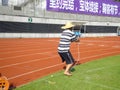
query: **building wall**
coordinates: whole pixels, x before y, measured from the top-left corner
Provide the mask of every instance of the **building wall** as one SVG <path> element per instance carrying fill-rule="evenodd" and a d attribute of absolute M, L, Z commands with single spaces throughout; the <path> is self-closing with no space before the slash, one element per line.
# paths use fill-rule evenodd
<path fill-rule="evenodd" d="M 87 21 L 86 25 L 105 26 L 119 26 L 120 24 L 120 17 L 115 17 L 97 16 L 90 15 L 78 14 L 67 13 L 57 12 L 47 11 L 46 8 L 46 0 L 9 0 L 8 5 L 3 7 L 0 1 L 0 21 L 18 22 L 29 23 L 36 23 L 51 24 L 64 24 L 69 21 L 78 21 L 76 22 L 83 21 Z M 61 34 L 44 33 L 40 34 L 32 33 L 14 33 L 0 33 L 1 38 L 4 37 L 35 37 L 59 37 L 60 35 Z M 97 34 L 99 35 L 93 33 L 94 34 L 85 34 L 82 36 L 112 36 L 110 35 L 114 36 L 118 35 L 116 33 L 110 34 L 112 33 L 104 34 L 105 33 Z M 25 5 L 22 5 L 22 4 L 27 1 L 31 1 Z M 29 19 L 30 18 L 32 18 L 32 21 L 30 22 Z"/>
<path fill-rule="evenodd" d="M 21 1 L 21 4 L 20 2 L 20 0 L 14 0 L 14 3 L 13 0 L 9 0 L 8 6 L 4 6 L 0 5 L 0 14 L 7 15 L 12 15 L 32 17 L 44 18 L 47 19 L 60 20 L 71 21 L 69 20 L 82 21 L 97 22 L 113 22 L 120 23 L 120 17 L 114 17 L 98 16 L 88 15 L 80 14 L 76 14 L 66 13 L 58 12 L 46 11 L 46 0 L 29 0 L 28 1 L 34 1 L 32 2 L 27 3 L 27 5 L 22 6 L 23 0 L 22 0 Z M 17 10 L 16 11 L 15 6 L 21 7 L 21 10 Z M 27 1 L 27 0 L 24 0 L 25 1 Z"/>

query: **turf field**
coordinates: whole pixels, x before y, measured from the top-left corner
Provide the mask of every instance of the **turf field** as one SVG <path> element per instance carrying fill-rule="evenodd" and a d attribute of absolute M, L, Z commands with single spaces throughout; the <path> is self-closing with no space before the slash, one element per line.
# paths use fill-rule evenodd
<path fill-rule="evenodd" d="M 51 75 L 49 75 L 40 79 L 27 84 L 27 85 L 22 86 L 15 89 L 16 90 L 120 90 L 120 55 L 116 55 L 118 56 L 112 56 L 104 58 L 89 62 L 82 64 L 77 66 L 72 69 L 73 76 L 70 77 L 66 76 L 63 75 L 63 71 L 60 71 Z"/>

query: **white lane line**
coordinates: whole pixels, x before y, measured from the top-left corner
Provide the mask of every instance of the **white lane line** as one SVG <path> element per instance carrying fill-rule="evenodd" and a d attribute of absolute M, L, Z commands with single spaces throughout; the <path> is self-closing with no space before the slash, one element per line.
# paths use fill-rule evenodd
<path fill-rule="evenodd" d="M 57 40 L 47 40 L 49 41 L 56 42 L 60 42 Z"/>
<path fill-rule="evenodd" d="M 115 52 L 104 53 L 102 54 L 96 55 L 83 58 L 79 59 L 82 60 L 89 58 L 100 56 L 112 54 L 120 52 L 120 51 L 117 51 Z"/>
<path fill-rule="evenodd" d="M 42 68 L 28 72 L 21 74 L 17 75 L 13 77 L 8 78 L 8 80 L 14 79 L 19 77 L 33 73 L 43 70 L 51 68 L 62 65 L 64 64 L 62 63 L 60 64 L 53 65 L 48 67 Z"/>
<path fill-rule="evenodd" d="M 52 48 L 44 48 L 40 49 L 30 49 L 24 50 L 20 50 L 16 51 L 18 50 L 14 51 L 10 51 L 4 52 L 0 52 L 2 54 L 14 53 L 18 52 L 22 52 L 35 50 L 45 50 L 54 49 Z"/>
<path fill-rule="evenodd" d="M 25 64 L 25 63 L 31 63 L 31 62 L 40 61 L 40 60 L 45 60 L 46 59 L 57 57 L 58 55 L 55 55 L 51 57 L 48 57 L 48 58 L 42 58 L 42 59 L 33 59 L 33 60 L 28 60 L 24 62 L 16 63 L 14 64 L 5 65 L 0 67 L 0 68 L 6 68 L 7 67 L 15 66 L 15 65 L 21 65 L 21 64 Z M 80 53 L 93 52 L 93 51 L 98 51 L 98 50 L 90 50 L 90 51 L 84 51 Z M 111 49 L 101 49 L 101 52 L 102 50 L 111 50 Z M 44 54 L 50 53 L 49 52 L 45 52 Z M 55 50 L 54 52 L 58 53 Z M 78 53 L 76 52 L 72 54 Z M 83 57 L 82 59 L 84 59 Z M 85 59 L 87 58 L 87 57 Z M 99 50 L 100 51 L 100 50 Z M 43 54 L 43 53 L 42 53 Z M 100 55 L 100 54 L 99 54 Z"/>
<path fill-rule="evenodd" d="M 48 58 L 41 58 L 43 59 L 38 59 L 28 60 L 24 62 L 17 63 L 6 65 L 0 67 L 1 68 L 3 68 L 13 66 L 23 64 L 33 62 L 43 60 Z M 94 49 L 96 50 L 92 50 L 80 52 L 80 53 L 84 53 L 89 52 L 97 51 L 99 50 Z M 107 51 L 108 50 L 112 50 L 110 49 L 100 49 L 99 51 L 106 50 Z M 51 52 L 52 51 L 43 53 L 41 54 L 47 54 Z M 47 57 L 49 58 L 56 57 L 58 55 L 55 55 L 51 57 Z M 58 53 L 55 51 L 53 51 L 57 53 L 56 54 Z M 75 54 L 74 52 L 73 54 Z M 76 53 L 77 53 L 77 52 L 76 51 Z"/>
<path fill-rule="evenodd" d="M 44 53 L 48 53 L 48 52 L 44 52 L 44 53 L 33 53 L 33 54 L 24 54 L 24 55 L 18 55 L 18 56 L 10 56 L 10 57 L 6 57 L 6 58 L 0 58 L 0 60 L 11 59 L 11 58 L 18 58 L 18 57 L 29 56 L 29 55 L 35 55 L 35 54 L 44 54 Z M 75 50 L 75 49 L 71 49 L 71 50 Z M 56 50 L 57 50 L 57 47 Z M 49 48 L 50 49 L 50 48 Z M 49 52 L 50 52 L 50 51 Z"/>
<path fill-rule="evenodd" d="M 42 81 L 48 81 L 48 79 L 52 78 L 50 77 L 45 77 L 47 78 L 42 78 L 34 82 L 38 83 Z M 25 85 L 30 83 L 31 82 L 27 82 L 25 83 L 20 84 L 22 85 L 17 86 L 17 88 L 18 88 Z M 57 77 L 64 74 L 62 73 L 56 73 L 58 74 L 54 75 L 54 77 Z M 58 90 L 60 89 L 55 89 Z"/>
<path fill-rule="evenodd" d="M 96 51 L 106 51 L 114 49 L 113 50 L 115 49 L 111 48 L 113 49 L 108 48 L 106 49 L 97 49 L 89 50 L 87 52 L 87 50 L 79 53 L 83 53 Z"/>
<path fill-rule="evenodd" d="M 30 43 L 31 47 L 32 46 L 40 48 L 40 45 L 46 45 L 43 43 L 48 43 L 46 42 L 42 43 L 36 44 L 38 43 L 34 44 Z M 29 43 L 28 43 L 24 45 L 19 44 L 21 45 L 17 45 L 17 49 L 18 48 L 23 48 L 28 47 Z M 3 49 L 4 51 L 4 48 L 8 50 L 10 49 L 10 50 L 14 48 L 16 48 L 16 47 L 0 47 L 2 51 Z M 56 45 L 58 43 L 53 44 Z M 8 44 L 7 46 L 9 46 Z M 56 42 L 57 42 L 57 41 L 56 40 Z M 33 45 L 31 45 L 31 44 L 32 44 Z M 5 46 L 6 46 L 6 45 L 5 44 Z"/>
<path fill-rule="evenodd" d="M 0 69 L 3 68 L 5 68 L 13 66 L 19 65 L 27 63 L 31 63 L 32 62 L 44 60 L 52 58 L 57 57 L 57 55 L 55 55 L 50 57 L 39 59 L 34 59 L 29 61 L 28 59 L 26 62 L 11 64 L 3 66 L 0 67 Z"/>
<path fill-rule="evenodd" d="M 28 54 L 15 56 L 3 58 L 0 58 L 0 62 L 2 60 L 8 59 L 21 57 L 26 56 L 38 54 L 47 54 L 51 51 L 47 52 L 43 52 L 39 53 Z M 55 50 L 55 52 L 56 52 L 56 51 Z"/>
<path fill-rule="evenodd" d="M 98 46 L 104 47 L 106 45 L 100 45 Z"/>
<path fill-rule="evenodd" d="M 95 45 L 91 43 L 89 43 L 91 44 L 86 44 L 90 46 Z"/>
<path fill-rule="evenodd" d="M 114 48 L 120 48 L 120 44 L 119 46 L 117 45 L 115 46 L 111 46 Z"/>
<path fill-rule="evenodd" d="M 44 52 L 38 53 L 28 54 L 15 56 L 3 58 L 0 58 L 0 62 L 2 60 L 8 59 L 21 57 L 26 56 L 38 54 L 47 54 L 52 52 L 50 51 L 46 52 Z M 56 51 L 51 51 L 53 52 L 57 52 L 57 48 L 56 47 Z M 72 49 L 70 50 L 74 50 L 76 49 Z"/>
<path fill-rule="evenodd" d="M 17 46 L 19 45 L 12 47 L 0 47 L 2 51 L 3 49 L 4 51 L 4 48 L 8 50 L 10 49 L 10 50 L 14 48 L 23 48 L 28 47 L 29 44 L 27 44 L 25 45 L 21 45 Z M 32 45 L 30 44 L 32 46 L 36 47 L 40 47 L 41 43 L 40 45 Z M 9 45 L 8 44 L 8 46 L 9 46 Z"/>
<path fill-rule="evenodd" d="M 36 72 L 49 68 L 55 67 L 56 66 L 63 65 L 63 63 L 59 64 L 58 64 L 47 67 L 41 69 L 33 70 L 32 71 L 21 74 L 14 76 L 9 78 L 9 80 L 12 79 L 26 75 Z M 96 55 L 84 58 L 79 59 L 81 60 L 89 58 L 94 57 L 95 57 L 99 56 L 112 54 L 115 53 L 120 52 L 120 51 L 118 51 L 116 52 L 104 53 L 105 54 Z M 56 57 L 55 55 L 54 57 Z"/>
<path fill-rule="evenodd" d="M 52 77 L 42 78 L 37 81 L 35 81 L 37 83 L 41 82 L 41 81 L 46 81 Z M 74 80 L 72 77 L 71 80 L 75 81 L 76 79 L 82 82 L 86 82 L 84 80 L 81 80 L 76 78 Z M 57 75 L 54 75 L 54 77 L 58 77 L 63 74 L 62 73 L 58 73 Z M 112 87 L 110 86 L 110 87 L 112 90 L 120 90 L 118 88 Z M 85 75 L 86 73 L 84 73 L 82 72 L 82 73 L 80 73 L 80 75 Z M 20 87 L 25 85 L 25 83 L 17 87 Z M 92 71 L 96 71 L 96 70 L 93 69 L 90 70 L 91 73 Z M 106 88 L 106 86 L 107 86 L 107 88 L 109 88 L 109 86 L 105 85 L 105 88 Z M 98 68 L 97 71 L 102 69 Z M 103 68 L 104 70 L 105 68 L 109 68 L 109 67 L 105 67 L 105 68 Z M 76 74 L 77 76 L 79 73 Z M 29 85 L 29 82 L 28 82 Z M 99 85 L 96 85 L 99 86 Z M 89 72 L 89 70 L 88 71 Z M 116 65 L 115 65 L 116 66 Z M 86 71 L 87 72 L 87 71 Z M 98 83 L 97 83 L 98 84 Z M 101 84 L 100 84 L 101 85 Z"/>
<path fill-rule="evenodd" d="M 115 42 L 120 43 L 119 39 L 118 41 L 104 41 L 100 40 L 102 41 L 94 40 L 81 40 L 81 42 L 102 42 L 106 43 L 104 42 L 108 43 L 113 42 L 111 43 Z"/>

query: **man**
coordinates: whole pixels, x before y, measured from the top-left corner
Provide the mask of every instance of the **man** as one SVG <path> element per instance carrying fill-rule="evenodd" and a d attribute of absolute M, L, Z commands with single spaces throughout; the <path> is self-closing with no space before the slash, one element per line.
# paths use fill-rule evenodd
<path fill-rule="evenodd" d="M 69 22 L 65 24 L 65 26 L 60 27 L 65 30 L 62 32 L 62 33 L 58 48 L 58 52 L 62 60 L 63 63 L 65 60 L 66 64 L 66 68 L 64 72 L 65 75 L 69 76 L 73 75 L 70 73 L 70 70 L 73 65 L 75 61 L 72 55 L 71 56 L 70 47 L 71 42 L 78 42 L 79 41 L 79 37 L 75 35 L 73 31 L 72 31 L 75 25 L 74 26 L 73 24 Z"/>

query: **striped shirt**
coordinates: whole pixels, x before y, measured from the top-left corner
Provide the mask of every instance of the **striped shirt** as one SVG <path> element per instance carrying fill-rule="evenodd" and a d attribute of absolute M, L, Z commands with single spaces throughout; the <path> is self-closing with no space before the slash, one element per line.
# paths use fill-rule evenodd
<path fill-rule="evenodd" d="M 71 48 L 70 47 L 71 42 L 75 41 L 77 38 L 78 37 L 74 34 L 75 33 L 70 30 L 64 30 L 62 33 L 61 37 L 58 48 L 58 52 L 62 53 L 63 52 L 69 52 L 67 51 Z"/>

